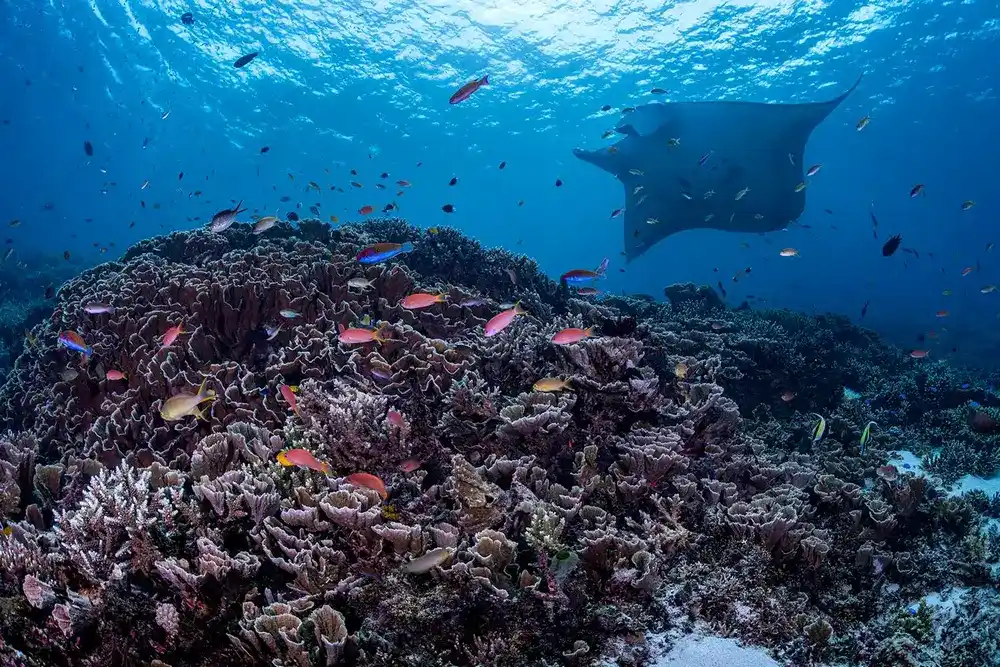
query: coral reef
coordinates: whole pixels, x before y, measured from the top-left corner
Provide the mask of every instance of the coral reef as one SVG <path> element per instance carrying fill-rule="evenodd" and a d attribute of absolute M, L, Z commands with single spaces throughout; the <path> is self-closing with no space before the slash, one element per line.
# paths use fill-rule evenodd
<path fill-rule="evenodd" d="M 545 278 L 528 258 L 483 249 L 453 230 L 422 234 L 398 219 L 331 229 L 312 220 L 255 236 L 242 224 L 221 233 L 185 232 L 138 243 L 120 261 L 96 267 L 64 284 L 48 317 L 31 330 L 40 344 L 22 352 L 0 394 L 0 513 L 0 659 L 16 664 L 480 665 L 587 664 L 613 653 L 642 665 L 646 632 L 696 623 L 770 648 L 791 665 L 826 659 L 876 663 L 902 643 L 926 641 L 926 623 L 897 621 L 908 601 L 948 586 L 982 586 L 996 580 L 988 565 L 997 551 L 977 535 L 993 500 L 947 498 L 929 480 L 886 466 L 905 434 L 948 422 L 969 400 L 941 367 L 931 385 L 914 363 L 841 319 L 727 309 L 712 291 L 691 286 L 668 288 L 669 304 L 621 297 L 585 301 Z M 163 421 L 164 401 L 204 382 L 217 393 L 200 418 Z M 375 242 L 416 240 L 415 251 L 384 264 L 365 267 L 353 260 L 360 247 Z M 518 301 L 531 313 L 489 339 L 482 328 L 503 302 Z M 381 324 L 381 343 L 339 343 L 340 328 Z M 423 310 L 405 310 L 398 302 L 414 291 L 444 292 L 449 300 Z M 600 335 L 566 347 L 552 344 L 551 335 L 565 327 L 594 327 Z M 56 345 L 58 333 L 74 328 L 95 351 L 90 359 Z M 304 449 L 329 471 L 280 464 L 277 453 Z M 891 397 L 919 383 L 940 388 L 912 409 Z M 562 377 L 569 388 L 548 394 L 531 388 L 542 377 Z M 882 425 L 862 451 L 858 440 L 868 420 Z M 360 471 L 380 477 L 386 490 L 358 482 Z M 91 303 L 112 304 L 115 312 L 88 314 Z M 168 345 L 161 337 L 178 324 L 183 333 Z M 347 281 L 360 276 L 372 286 L 354 290 Z M 279 386 L 297 386 L 294 407 Z M 824 416 L 825 434 L 815 436 L 816 414 Z"/>

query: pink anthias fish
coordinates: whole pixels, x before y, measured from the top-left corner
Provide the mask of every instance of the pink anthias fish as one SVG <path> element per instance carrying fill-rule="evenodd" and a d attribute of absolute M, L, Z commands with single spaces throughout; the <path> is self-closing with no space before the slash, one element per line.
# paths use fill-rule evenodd
<path fill-rule="evenodd" d="M 298 448 L 279 452 L 276 456 L 277 461 L 283 466 L 288 467 L 296 466 L 303 467 L 320 472 L 329 474 L 330 468 L 328 463 L 317 459 L 312 453 L 304 449 Z"/>
<path fill-rule="evenodd" d="M 385 326 L 375 330 L 359 328 L 346 328 L 340 324 L 338 338 L 339 342 L 347 344 L 364 344 L 374 342 L 381 344 L 387 340 L 383 333 Z"/>
<path fill-rule="evenodd" d="M 106 379 L 110 381 L 118 381 L 122 380 L 127 379 L 127 374 L 119 370 L 113 369 L 107 371 L 106 375 Z"/>
<path fill-rule="evenodd" d="M 174 343 L 181 334 L 186 333 L 183 329 L 183 321 L 181 323 L 173 327 L 171 327 L 164 333 L 161 346 L 161 349 L 168 347 Z"/>
<path fill-rule="evenodd" d="M 405 309 L 410 310 L 414 310 L 426 308 L 438 303 L 447 302 L 448 296 L 444 294 L 414 293 L 405 297 L 400 301 L 399 305 Z"/>
<path fill-rule="evenodd" d="M 566 328 L 554 334 L 551 340 L 554 344 L 561 345 L 567 345 L 576 343 L 593 336 L 593 327 L 585 329 L 575 328 Z"/>
<path fill-rule="evenodd" d="M 402 429 L 406 424 L 405 420 L 401 412 L 393 409 L 390 409 L 387 414 L 387 420 L 392 426 L 398 429 Z"/>
<path fill-rule="evenodd" d="M 419 460 L 411 458 L 404 461 L 400 464 L 400 470 L 406 473 L 413 472 L 421 467 L 424 464 Z"/>
<path fill-rule="evenodd" d="M 527 311 L 520 307 L 520 303 L 515 303 L 513 307 L 496 315 L 487 322 L 485 326 L 485 336 L 490 337 L 497 335 L 511 324 L 517 316 L 527 314 Z"/>
<path fill-rule="evenodd" d="M 289 405 L 289 409 L 292 410 L 301 420 L 301 415 L 297 406 L 297 400 L 295 394 L 295 388 L 292 387 L 286 384 L 281 384 L 279 388 L 279 392 L 281 395 Z"/>

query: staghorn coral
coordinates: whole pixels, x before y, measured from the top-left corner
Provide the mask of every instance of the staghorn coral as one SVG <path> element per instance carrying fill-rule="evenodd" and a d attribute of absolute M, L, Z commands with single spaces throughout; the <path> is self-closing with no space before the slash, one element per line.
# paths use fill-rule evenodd
<path fill-rule="evenodd" d="M 973 538 L 984 503 L 944 500 L 931 481 L 879 473 L 894 442 L 924 426 L 949 424 L 961 394 L 919 403 L 932 417 L 915 417 L 893 433 L 888 392 L 945 383 L 945 374 L 919 383 L 910 364 L 843 320 L 726 309 L 709 288 L 671 289 L 671 305 L 615 296 L 595 303 L 572 297 L 525 258 L 483 249 L 451 229 L 429 236 L 396 219 L 334 229 L 306 220 L 296 231 L 283 223 L 262 239 L 238 224 L 224 234 L 180 233 L 139 243 L 117 263 L 104 264 L 66 283 L 47 320 L 34 326 L 41 346 L 23 351 L 0 397 L 0 513 L 11 534 L 0 537 L 0 597 L 15 614 L 0 614 L 0 658 L 7 646 L 52 664 L 99 664 L 104 650 L 131 664 L 462 665 L 587 664 L 608 654 L 618 638 L 636 638 L 670 618 L 686 618 L 773 648 L 788 664 L 889 655 L 902 639 L 882 620 L 891 606 L 941 587 L 989 582 L 988 550 Z M 165 399 L 205 378 L 219 395 L 203 421 L 163 422 L 157 411 Z M 73 359 L 53 344 L 58 330 L 79 324 L 96 355 L 74 380 L 49 381 Z M 387 265 L 360 267 L 352 257 L 367 242 L 417 240 L 415 251 Z M 367 317 L 387 323 L 385 344 L 339 344 L 336 331 Z M 531 312 L 497 337 L 484 338 L 481 327 L 503 301 L 515 298 Z M 398 307 L 399 299 L 416 289 L 448 292 L 451 302 L 415 313 Z M 276 463 L 276 452 L 302 447 L 330 465 L 328 473 Z M 599 336 L 571 346 L 553 346 L 550 335 L 564 326 L 594 326 Z M 359 470 L 381 477 L 389 498 L 345 479 Z M 535 380 L 557 376 L 569 382 L 560 394 L 530 391 Z M 871 419 L 887 425 L 862 454 L 859 429 Z M 285 307 L 301 312 L 270 340 L 264 331 Z M 825 414 L 829 427 L 823 441 L 812 440 L 810 411 Z M 89 316 L 81 308 L 92 299 L 118 304 L 114 314 Z M 166 349 L 158 341 L 166 327 L 183 322 L 186 334 Z M 875 397 L 871 404 L 844 398 L 847 383 Z M 299 385 L 294 412 L 276 389 Z M 352 292 L 346 280 L 363 274 L 374 288 Z M 109 383 L 102 369 L 127 370 L 128 382 Z M 474 295 L 485 303 L 463 309 L 455 303 Z M 799 396 L 789 405 L 779 397 L 787 389 Z M 957 649 L 976 655 L 972 641 Z"/>

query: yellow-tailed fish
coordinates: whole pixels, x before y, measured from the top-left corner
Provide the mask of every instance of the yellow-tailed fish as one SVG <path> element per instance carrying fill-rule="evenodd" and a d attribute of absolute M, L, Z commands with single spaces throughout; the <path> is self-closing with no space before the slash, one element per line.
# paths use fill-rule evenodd
<path fill-rule="evenodd" d="M 215 391 L 205 388 L 209 378 L 205 378 L 195 394 L 188 392 L 181 392 L 167 399 L 163 404 L 160 410 L 161 417 L 166 421 L 177 421 L 189 416 L 194 416 L 201 421 L 206 419 L 203 413 L 199 408 L 200 403 L 217 399 Z"/>

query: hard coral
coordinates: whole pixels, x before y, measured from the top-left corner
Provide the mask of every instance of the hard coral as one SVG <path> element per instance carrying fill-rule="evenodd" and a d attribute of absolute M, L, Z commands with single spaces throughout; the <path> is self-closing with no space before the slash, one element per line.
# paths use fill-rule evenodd
<path fill-rule="evenodd" d="M 885 408 L 845 399 L 842 385 L 886 387 L 878 373 L 910 371 L 871 336 L 840 319 L 728 310 L 710 288 L 671 288 L 671 305 L 621 297 L 592 302 L 570 296 L 524 257 L 484 249 L 452 230 L 427 235 L 396 219 L 334 229 L 306 220 L 296 231 L 283 223 L 261 238 L 239 224 L 222 234 L 187 232 L 141 242 L 119 262 L 98 267 L 66 283 L 48 320 L 34 327 L 41 345 L 24 351 L 0 394 L 0 471 L 0 596 L 16 614 L 0 614 L 0 635 L 5 645 L 55 664 L 96 664 L 110 653 L 134 664 L 461 665 L 586 664 L 608 650 L 615 637 L 638 637 L 673 613 L 779 649 L 793 665 L 853 654 L 851 639 L 868 631 L 867 655 L 890 652 L 892 631 L 878 623 L 878 612 L 896 599 L 884 580 L 915 596 L 934 586 L 982 581 L 986 549 L 968 537 L 977 528 L 974 504 L 948 503 L 906 473 L 876 477 L 890 433 L 861 453 L 857 424 L 889 419 Z M 159 412 L 165 400 L 205 379 L 218 395 L 203 420 L 164 421 Z M 416 240 L 414 251 L 385 266 L 360 266 L 353 256 L 369 242 Z M 96 352 L 88 367 L 51 382 L 76 359 L 54 344 L 59 330 L 76 327 Z M 504 301 L 519 300 L 534 315 L 487 339 L 481 328 Z M 339 329 L 383 321 L 383 343 L 340 344 Z M 399 299 L 418 289 L 452 294 L 450 301 L 416 313 L 399 307 Z M 552 345 L 552 333 L 567 326 L 596 328 L 597 337 L 569 346 Z M 281 465 L 276 453 L 302 448 L 326 466 Z M 829 432 L 818 441 L 806 411 L 826 414 Z M 115 313 L 91 316 L 82 311 L 91 300 L 116 304 Z M 558 394 L 532 390 L 544 376 L 566 380 Z M 180 323 L 185 333 L 163 348 L 163 331 Z M 954 552 L 978 561 L 958 569 L 946 566 Z M 362 275 L 373 289 L 351 290 L 346 281 Z M 107 381 L 110 367 L 127 372 L 128 381 Z M 800 396 L 792 406 L 779 397 L 788 389 Z"/>

